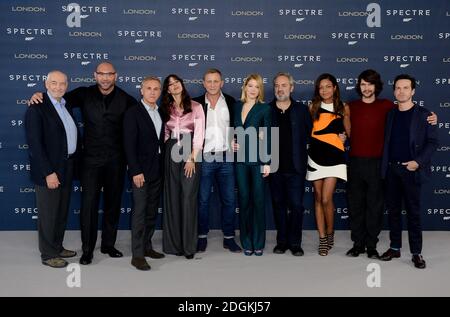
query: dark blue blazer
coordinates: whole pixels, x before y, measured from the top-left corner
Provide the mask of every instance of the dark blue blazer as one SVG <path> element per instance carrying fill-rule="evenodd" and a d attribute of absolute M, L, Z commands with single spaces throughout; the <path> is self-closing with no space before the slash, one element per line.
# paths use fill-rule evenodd
<path fill-rule="evenodd" d="M 47 186 L 46 177 L 54 172 L 56 173 L 61 184 L 64 185 L 66 181 L 66 174 L 68 155 L 68 147 L 65 129 L 63 123 L 48 96 L 46 92 L 43 95 L 43 103 L 38 104 L 28 107 L 25 117 L 26 136 L 29 148 L 29 155 L 31 167 L 31 179 L 36 185 Z M 74 159 L 79 156 L 80 143 L 81 139 L 78 132 L 77 145 L 77 150 L 74 154 Z M 70 105 L 65 106 L 73 119 Z"/>
<path fill-rule="evenodd" d="M 431 175 L 430 167 L 432 154 L 435 152 L 438 146 L 437 129 L 437 125 L 430 125 L 427 121 L 427 117 L 432 114 L 425 108 L 414 105 L 410 128 L 410 141 L 409 148 L 411 157 L 419 164 L 419 168 L 415 172 L 416 183 L 419 184 L 425 182 Z M 388 167 L 389 159 L 389 152 L 392 127 L 397 107 L 388 112 L 385 129 L 385 138 L 382 161 L 382 177 L 385 178 Z"/>
<path fill-rule="evenodd" d="M 299 102 L 295 101 L 291 97 L 290 113 L 290 117 L 292 128 L 292 144 L 293 163 L 296 173 L 306 174 L 307 158 L 307 145 L 310 138 L 312 127 L 312 119 L 308 107 Z M 270 104 L 272 108 L 272 127 L 279 127 L 276 102 L 275 98 Z"/>
<path fill-rule="evenodd" d="M 124 147 L 128 165 L 129 173 L 131 177 L 143 173 L 146 180 L 154 180 L 161 177 L 163 169 L 162 166 L 162 153 L 164 141 L 164 121 L 162 124 L 159 139 L 154 124 L 143 104 L 140 102 L 135 106 L 130 108 L 126 111 L 124 119 Z"/>

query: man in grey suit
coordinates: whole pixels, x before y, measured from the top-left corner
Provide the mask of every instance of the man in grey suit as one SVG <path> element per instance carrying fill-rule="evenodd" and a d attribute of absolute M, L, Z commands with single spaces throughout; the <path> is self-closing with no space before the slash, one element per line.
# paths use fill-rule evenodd
<path fill-rule="evenodd" d="M 29 147 L 29 153 L 31 168 L 31 177 L 35 185 L 36 203 L 38 210 L 38 217 L 39 247 L 43 264 L 55 268 L 61 268 L 67 266 L 68 262 L 63 259 L 75 256 L 76 252 L 64 249 L 62 245 L 66 226 L 72 186 L 72 181 L 77 148 L 78 132 L 72 113 L 66 107 L 66 103 L 63 97 L 68 87 L 67 75 L 59 71 L 52 71 L 48 75 L 45 85 L 48 93 L 43 94 L 43 103 L 28 108 L 26 114 L 26 134 Z"/>

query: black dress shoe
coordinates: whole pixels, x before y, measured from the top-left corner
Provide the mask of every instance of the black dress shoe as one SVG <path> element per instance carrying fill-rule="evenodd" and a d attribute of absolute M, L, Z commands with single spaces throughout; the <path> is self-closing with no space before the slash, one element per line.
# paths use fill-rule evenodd
<path fill-rule="evenodd" d="M 234 238 L 224 238 L 223 241 L 223 247 L 231 252 L 236 253 L 242 252 L 242 250 L 240 246 L 235 242 Z"/>
<path fill-rule="evenodd" d="M 185 255 L 186 259 L 193 259 L 194 258 L 194 254 L 189 254 L 191 255 Z"/>
<path fill-rule="evenodd" d="M 302 248 L 300 247 L 291 247 L 291 251 L 292 255 L 297 256 L 303 256 L 304 254 L 304 252 Z"/>
<path fill-rule="evenodd" d="M 358 257 L 360 254 L 365 253 L 365 248 L 357 247 L 353 246 L 349 251 L 347 251 L 346 255 L 349 256 L 354 257 Z"/>
<path fill-rule="evenodd" d="M 91 253 L 83 253 L 79 261 L 79 263 L 83 265 L 87 265 L 91 264 L 93 258 L 93 254 Z"/>
<path fill-rule="evenodd" d="M 282 244 L 278 244 L 274 247 L 273 252 L 276 254 L 284 254 L 287 249 L 288 249 L 286 245 Z"/>
<path fill-rule="evenodd" d="M 147 251 L 146 251 L 144 255 L 145 257 L 149 257 L 154 259 L 158 259 L 166 257 L 165 256 L 165 255 L 156 251 L 152 249 L 151 249 Z"/>
<path fill-rule="evenodd" d="M 420 269 L 424 269 L 426 267 L 426 263 L 422 256 L 423 255 L 421 255 L 416 254 L 412 256 L 412 262 L 413 262 L 415 267 Z"/>
<path fill-rule="evenodd" d="M 390 248 L 387 251 L 381 255 L 380 258 L 383 261 L 389 261 L 393 259 L 394 258 L 399 258 L 401 255 L 400 250 L 394 250 Z"/>
<path fill-rule="evenodd" d="M 207 238 L 198 238 L 197 245 L 197 252 L 205 252 L 207 247 Z"/>
<path fill-rule="evenodd" d="M 150 265 L 149 265 L 145 259 L 145 258 L 136 257 L 138 258 L 132 258 L 131 263 L 136 269 L 144 271 L 147 271 L 151 269 Z"/>
<path fill-rule="evenodd" d="M 367 248 L 367 257 L 373 259 L 379 259 L 380 257 L 378 251 L 374 248 Z"/>
<path fill-rule="evenodd" d="M 101 253 L 106 254 L 108 254 L 110 257 L 115 258 L 123 257 L 123 254 L 118 250 L 113 247 L 108 247 L 110 248 L 101 248 Z"/>

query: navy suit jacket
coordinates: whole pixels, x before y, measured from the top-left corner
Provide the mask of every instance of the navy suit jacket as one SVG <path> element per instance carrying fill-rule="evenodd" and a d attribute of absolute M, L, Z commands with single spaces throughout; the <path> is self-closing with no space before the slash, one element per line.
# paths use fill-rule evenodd
<path fill-rule="evenodd" d="M 290 113 L 290 117 L 292 129 L 292 144 L 293 164 L 296 172 L 302 174 L 306 174 L 307 158 L 307 145 L 310 138 L 312 127 L 312 119 L 308 107 L 300 103 L 295 101 L 291 97 Z M 279 127 L 276 102 L 275 98 L 270 104 L 272 111 L 272 127 Z"/>
<path fill-rule="evenodd" d="M 43 103 L 30 106 L 26 111 L 25 120 L 26 135 L 29 148 L 29 155 L 31 167 L 31 179 L 36 185 L 47 186 L 46 177 L 55 172 L 61 185 L 64 186 L 66 181 L 66 174 L 68 155 L 68 147 L 65 129 L 62 121 L 47 94 L 43 93 Z M 73 154 L 76 159 L 79 152 L 81 139 L 78 132 L 77 143 L 77 151 Z M 66 105 L 67 110 L 73 118 L 70 105 Z"/>
<path fill-rule="evenodd" d="M 154 180 L 161 177 L 163 169 L 162 166 L 162 153 L 164 141 L 164 122 L 162 122 L 159 139 L 152 120 L 143 104 L 140 102 L 135 106 L 130 108 L 126 111 L 124 119 L 124 147 L 128 165 L 129 173 L 131 177 L 143 173 L 146 180 Z"/>
<path fill-rule="evenodd" d="M 427 117 L 431 115 L 430 111 L 422 107 L 414 105 L 410 128 L 410 141 L 409 148 L 411 157 L 419 164 L 419 168 L 415 172 L 416 183 L 420 184 L 426 181 L 431 175 L 430 167 L 432 154 L 435 152 L 438 146 L 437 129 L 437 125 L 430 125 L 427 121 Z M 385 138 L 382 161 L 382 177 L 385 178 L 388 167 L 389 159 L 389 151 L 392 127 L 396 110 L 398 109 L 396 108 L 388 112 L 385 129 Z"/>

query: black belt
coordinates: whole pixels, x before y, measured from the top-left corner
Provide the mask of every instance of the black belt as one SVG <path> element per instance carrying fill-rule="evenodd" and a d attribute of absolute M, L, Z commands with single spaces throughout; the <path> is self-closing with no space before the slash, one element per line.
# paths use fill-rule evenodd
<path fill-rule="evenodd" d="M 214 156 L 217 155 L 225 154 L 227 151 L 212 151 L 210 152 L 206 152 L 205 154 Z"/>

